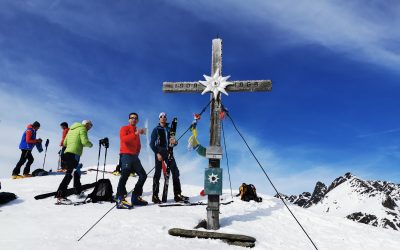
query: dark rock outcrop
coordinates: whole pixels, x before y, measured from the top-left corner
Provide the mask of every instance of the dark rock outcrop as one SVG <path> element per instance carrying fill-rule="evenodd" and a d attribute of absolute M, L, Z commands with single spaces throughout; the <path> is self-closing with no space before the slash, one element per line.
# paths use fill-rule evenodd
<path fill-rule="evenodd" d="M 397 205 L 390 196 L 386 196 L 386 198 L 382 203 L 383 206 L 389 209 L 394 210 Z"/>

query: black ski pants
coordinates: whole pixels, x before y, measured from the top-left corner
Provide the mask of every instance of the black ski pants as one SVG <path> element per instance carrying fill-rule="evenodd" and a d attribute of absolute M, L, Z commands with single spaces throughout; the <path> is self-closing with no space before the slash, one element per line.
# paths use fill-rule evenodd
<path fill-rule="evenodd" d="M 76 194 L 80 194 L 81 190 L 81 184 L 80 179 L 81 175 L 80 170 L 78 165 L 79 165 L 80 156 L 69 152 L 64 154 L 65 165 L 66 165 L 67 170 L 63 179 L 59 186 L 58 190 L 57 191 L 57 198 L 65 198 L 67 192 L 68 186 L 73 177 L 74 181 L 73 184 L 74 185 L 75 191 Z M 73 176 L 72 178 L 72 173 L 74 170 Z"/>
<path fill-rule="evenodd" d="M 164 160 L 168 168 L 168 164 L 171 171 L 173 183 L 174 195 L 180 195 L 182 191 L 181 190 L 181 186 L 179 178 L 180 174 L 175 160 L 173 156 L 170 160 L 167 159 L 168 155 L 166 154 L 162 154 Z M 162 167 L 162 162 L 157 160 L 157 155 L 155 155 L 155 171 L 153 179 L 153 194 L 154 196 L 158 196 L 159 190 L 159 183 L 161 175 Z"/>
<path fill-rule="evenodd" d="M 147 178 L 147 175 L 142 165 L 138 156 L 139 155 L 121 154 L 120 156 L 121 170 L 121 174 L 118 185 L 117 190 L 117 197 L 121 197 L 127 194 L 126 185 L 127 181 L 129 177 L 130 173 L 135 172 L 138 176 L 139 178 L 137 182 L 133 191 L 133 195 L 137 196 L 141 196 L 143 192 L 143 187 L 145 182 Z"/>
<path fill-rule="evenodd" d="M 23 171 L 23 174 L 29 174 L 30 172 L 30 167 L 31 165 L 34 161 L 31 150 L 25 150 L 23 148 L 21 154 L 20 159 L 18 162 L 12 173 L 12 175 L 19 175 L 21 167 L 25 164 L 26 160 L 28 160 L 28 161 Z"/>

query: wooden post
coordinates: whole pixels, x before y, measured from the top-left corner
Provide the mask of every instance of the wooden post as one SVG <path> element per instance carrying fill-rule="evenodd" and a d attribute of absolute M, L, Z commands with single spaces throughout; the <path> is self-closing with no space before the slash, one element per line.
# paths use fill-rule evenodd
<path fill-rule="evenodd" d="M 216 99 L 213 99 L 213 94 L 210 94 L 210 98 L 212 99 L 210 111 L 210 146 L 214 146 L 221 147 L 220 138 L 220 123 L 219 116 L 221 109 L 221 93 L 219 93 Z M 211 229 L 216 230 L 220 228 L 219 221 L 219 210 L 220 202 L 219 204 L 220 196 L 218 195 L 208 195 L 207 216 L 207 229 Z M 212 44 L 212 58 L 211 73 L 212 77 L 217 71 L 219 76 L 221 76 L 222 70 L 222 39 L 213 39 Z M 209 168 L 220 168 L 220 159 L 209 159 Z"/>

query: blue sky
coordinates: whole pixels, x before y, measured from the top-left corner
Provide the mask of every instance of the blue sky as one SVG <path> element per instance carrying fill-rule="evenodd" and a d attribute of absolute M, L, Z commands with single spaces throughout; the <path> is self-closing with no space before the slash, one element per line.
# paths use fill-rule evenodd
<path fill-rule="evenodd" d="M 190 81 L 203 80 L 202 74 L 210 75 L 211 62 L 211 40 L 217 36 L 223 39 L 223 75 L 231 75 L 231 80 L 268 79 L 273 80 L 273 91 L 262 93 L 234 93 L 223 97 L 223 102 L 280 191 L 287 193 L 296 193 L 312 190 L 316 181 L 322 181 L 328 184 L 335 178 L 349 171 L 365 179 L 381 179 L 400 183 L 400 118 L 397 111 L 400 104 L 400 49 L 399 44 L 400 4 L 395 1 L 305 1 L 300 4 L 289 1 L 127 1 L 0 1 L 0 128 L 2 132 L 0 176 L 9 176 L 19 157 L 18 142 L 25 126 L 38 119 L 42 125 L 38 136 L 52 140 L 46 160 L 46 168 L 56 168 L 58 145 L 61 134 L 58 124 L 63 121 L 71 123 L 85 119 L 92 119 L 95 125 L 89 134 L 96 147 L 86 150 L 81 160 L 85 166 L 97 165 L 97 140 L 108 135 L 111 142 L 107 163 L 117 162 L 119 143 L 119 127 L 126 124 L 129 112 L 139 112 L 141 127 L 148 120 L 150 129 L 156 125 L 160 110 L 179 118 L 178 134 L 182 133 L 191 122 L 193 113 L 200 111 L 208 103 L 208 95 L 192 94 L 163 94 L 162 81 Z M 264 176 L 227 119 L 225 123 L 229 159 L 235 193 L 241 182 L 255 183 L 258 189 L 268 193 L 273 193 Z M 208 161 L 185 149 L 187 136 L 182 139 L 177 150 L 177 160 L 181 170 L 182 182 L 202 185 L 203 170 Z M 207 111 L 199 124 L 200 142 L 208 144 L 209 116 Z M 152 168 L 152 156 L 143 137 L 142 162 L 147 171 Z M 41 167 L 44 155 L 34 152 L 35 160 L 34 167 Z M 226 171 L 225 158 L 221 165 Z M 226 174 L 224 188 L 228 187 Z"/>

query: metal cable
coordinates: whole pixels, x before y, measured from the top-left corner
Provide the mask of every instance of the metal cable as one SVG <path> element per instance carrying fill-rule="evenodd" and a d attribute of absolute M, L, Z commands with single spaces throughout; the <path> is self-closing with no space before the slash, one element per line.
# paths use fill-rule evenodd
<path fill-rule="evenodd" d="M 277 194 L 278 198 L 279 197 L 298 224 L 302 230 L 308 238 L 314 247 L 318 250 L 317 246 L 315 244 L 311 238 L 290 209 L 272 182 L 268 175 L 259 161 L 255 155 L 245 139 L 236 126 L 232 118 L 227 111 L 226 114 L 228 116 L 232 123 L 234 127 L 240 136 L 243 140 L 249 150 L 255 159 L 265 175 Z"/>
<path fill-rule="evenodd" d="M 231 195 L 233 201 L 233 195 L 231 179 L 230 172 L 229 162 L 228 158 L 228 154 L 226 145 L 226 141 L 224 131 L 223 121 L 221 121 L 221 124 L 223 139 L 225 152 L 227 165 L 229 179 Z"/>

